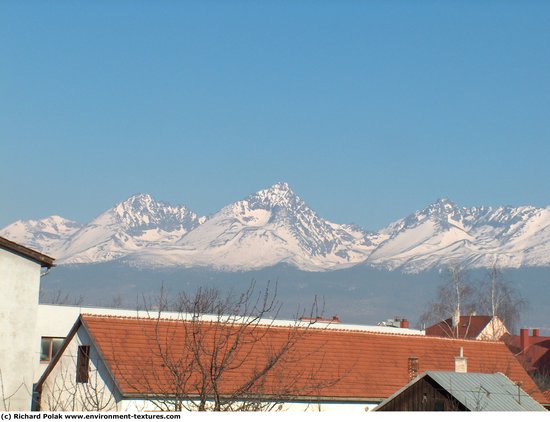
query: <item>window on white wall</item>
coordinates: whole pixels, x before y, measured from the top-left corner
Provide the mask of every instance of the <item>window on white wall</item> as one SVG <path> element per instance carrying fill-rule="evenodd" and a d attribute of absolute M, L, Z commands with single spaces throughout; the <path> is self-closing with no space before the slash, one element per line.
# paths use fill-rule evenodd
<path fill-rule="evenodd" d="M 48 362 L 55 357 L 57 353 L 61 348 L 64 342 L 65 338 L 61 337 L 42 337 L 41 341 L 40 362 Z"/>
<path fill-rule="evenodd" d="M 90 346 L 86 345 L 78 346 L 77 364 L 76 383 L 88 383 L 89 368 Z"/>

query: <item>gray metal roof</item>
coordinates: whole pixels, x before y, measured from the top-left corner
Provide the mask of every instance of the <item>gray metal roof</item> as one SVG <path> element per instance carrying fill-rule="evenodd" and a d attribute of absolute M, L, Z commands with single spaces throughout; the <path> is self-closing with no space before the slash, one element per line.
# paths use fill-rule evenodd
<path fill-rule="evenodd" d="M 452 395 L 467 408 L 472 411 L 546 411 L 543 406 L 536 401 L 512 381 L 501 373 L 488 374 L 478 373 L 436 372 L 429 371 L 423 376 L 428 376 Z"/>

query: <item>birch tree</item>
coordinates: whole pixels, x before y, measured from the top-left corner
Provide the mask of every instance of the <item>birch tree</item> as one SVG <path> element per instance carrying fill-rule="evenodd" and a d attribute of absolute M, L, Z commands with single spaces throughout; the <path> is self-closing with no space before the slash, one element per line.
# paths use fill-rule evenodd
<path fill-rule="evenodd" d="M 504 324 L 511 332 L 516 330 L 520 321 L 521 314 L 528 306 L 527 302 L 514 287 L 511 283 L 505 280 L 495 261 L 491 270 L 485 279 L 480 282 L 479 287 L 479 308 L 481 313 L 499 317 Z"/>
<path fill-rule="evenodd" d="M 516 288 L 509 282 L 505 281 L 495 261 L 491 270 L 483 280 L 472 282 L 468 271 L 456 264 L 452 265 L 447 269 L 443 282 L 438 288 L 436 297 L 427 304 L 419 319 L 421 326 L 431 325 L 440 322 L 445 325 L 445 330 L 451 338 L 458 336 L 458 330 L 452 328 L 457 326 L 460 316 L 479 315 L 497 316 L 511 332 L 515 330 L 519 322 L 522 312 L 527 306 L 527 301 L 521 296 Z"/>

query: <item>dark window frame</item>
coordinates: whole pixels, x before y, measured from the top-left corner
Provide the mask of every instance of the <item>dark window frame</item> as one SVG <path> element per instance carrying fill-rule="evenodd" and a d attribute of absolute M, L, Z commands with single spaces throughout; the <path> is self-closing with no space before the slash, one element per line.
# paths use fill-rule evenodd
<path fill-rule="evenodd" d="M 64 342 L 66 338 L 64 337 L 60 337 L 42 336 L 41 339 L 40 358 L 40 362 L 43 363 L 50 362 L 55 356 L 53 353 L 53 346 L 54 340 L 62 340 L 62 344 Z M 44 340 L 48 340 L 48 347 L 47 358 L 45 359 L 42 358 L 43 353 L 43 349 L 42 345 Z M 60 346 L 59 350 L 62 347 Z"/>
<path fill-rule="evenodd" d="M 76 383 L 88 383 L 89 377 L 90 345 L 79 345 L 78 348 L 76 370 Z"/>

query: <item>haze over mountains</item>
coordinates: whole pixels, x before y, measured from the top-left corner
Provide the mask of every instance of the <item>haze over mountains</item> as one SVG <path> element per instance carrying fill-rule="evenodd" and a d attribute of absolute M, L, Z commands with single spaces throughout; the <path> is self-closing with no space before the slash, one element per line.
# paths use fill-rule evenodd
<path fill-rule="evenodd" d="M 201 217 L 184 206 L 173 206 L 157 201 L 147 194 L 135 195 L 109 209 L 85 225 L 56 216 L 38 220 L 18 221 L 0 230 L 0 235 L 54 257 L 58 264 L 84 264 L 114 261 L 145 268 L 172 267 L 205 267 L 225 271 L 247 271 L 285 264 L 307 271 L 322 271 L 342 269 L 361 264 L 383 269 L 398 270 L 414 273 L 460 262 L 471 268 L 491 267 L 497 258 L 499 267 L 510 268 L 550 266 L 550 207 L 460 207 L 443 198 L 425 208 L 393 223 L 378 232 L 370 232 L 352 225 L 333 223 L 322 218 L 314 211 L 285 183 L 279 183 L 223 208 L 211 216 Z"/>

